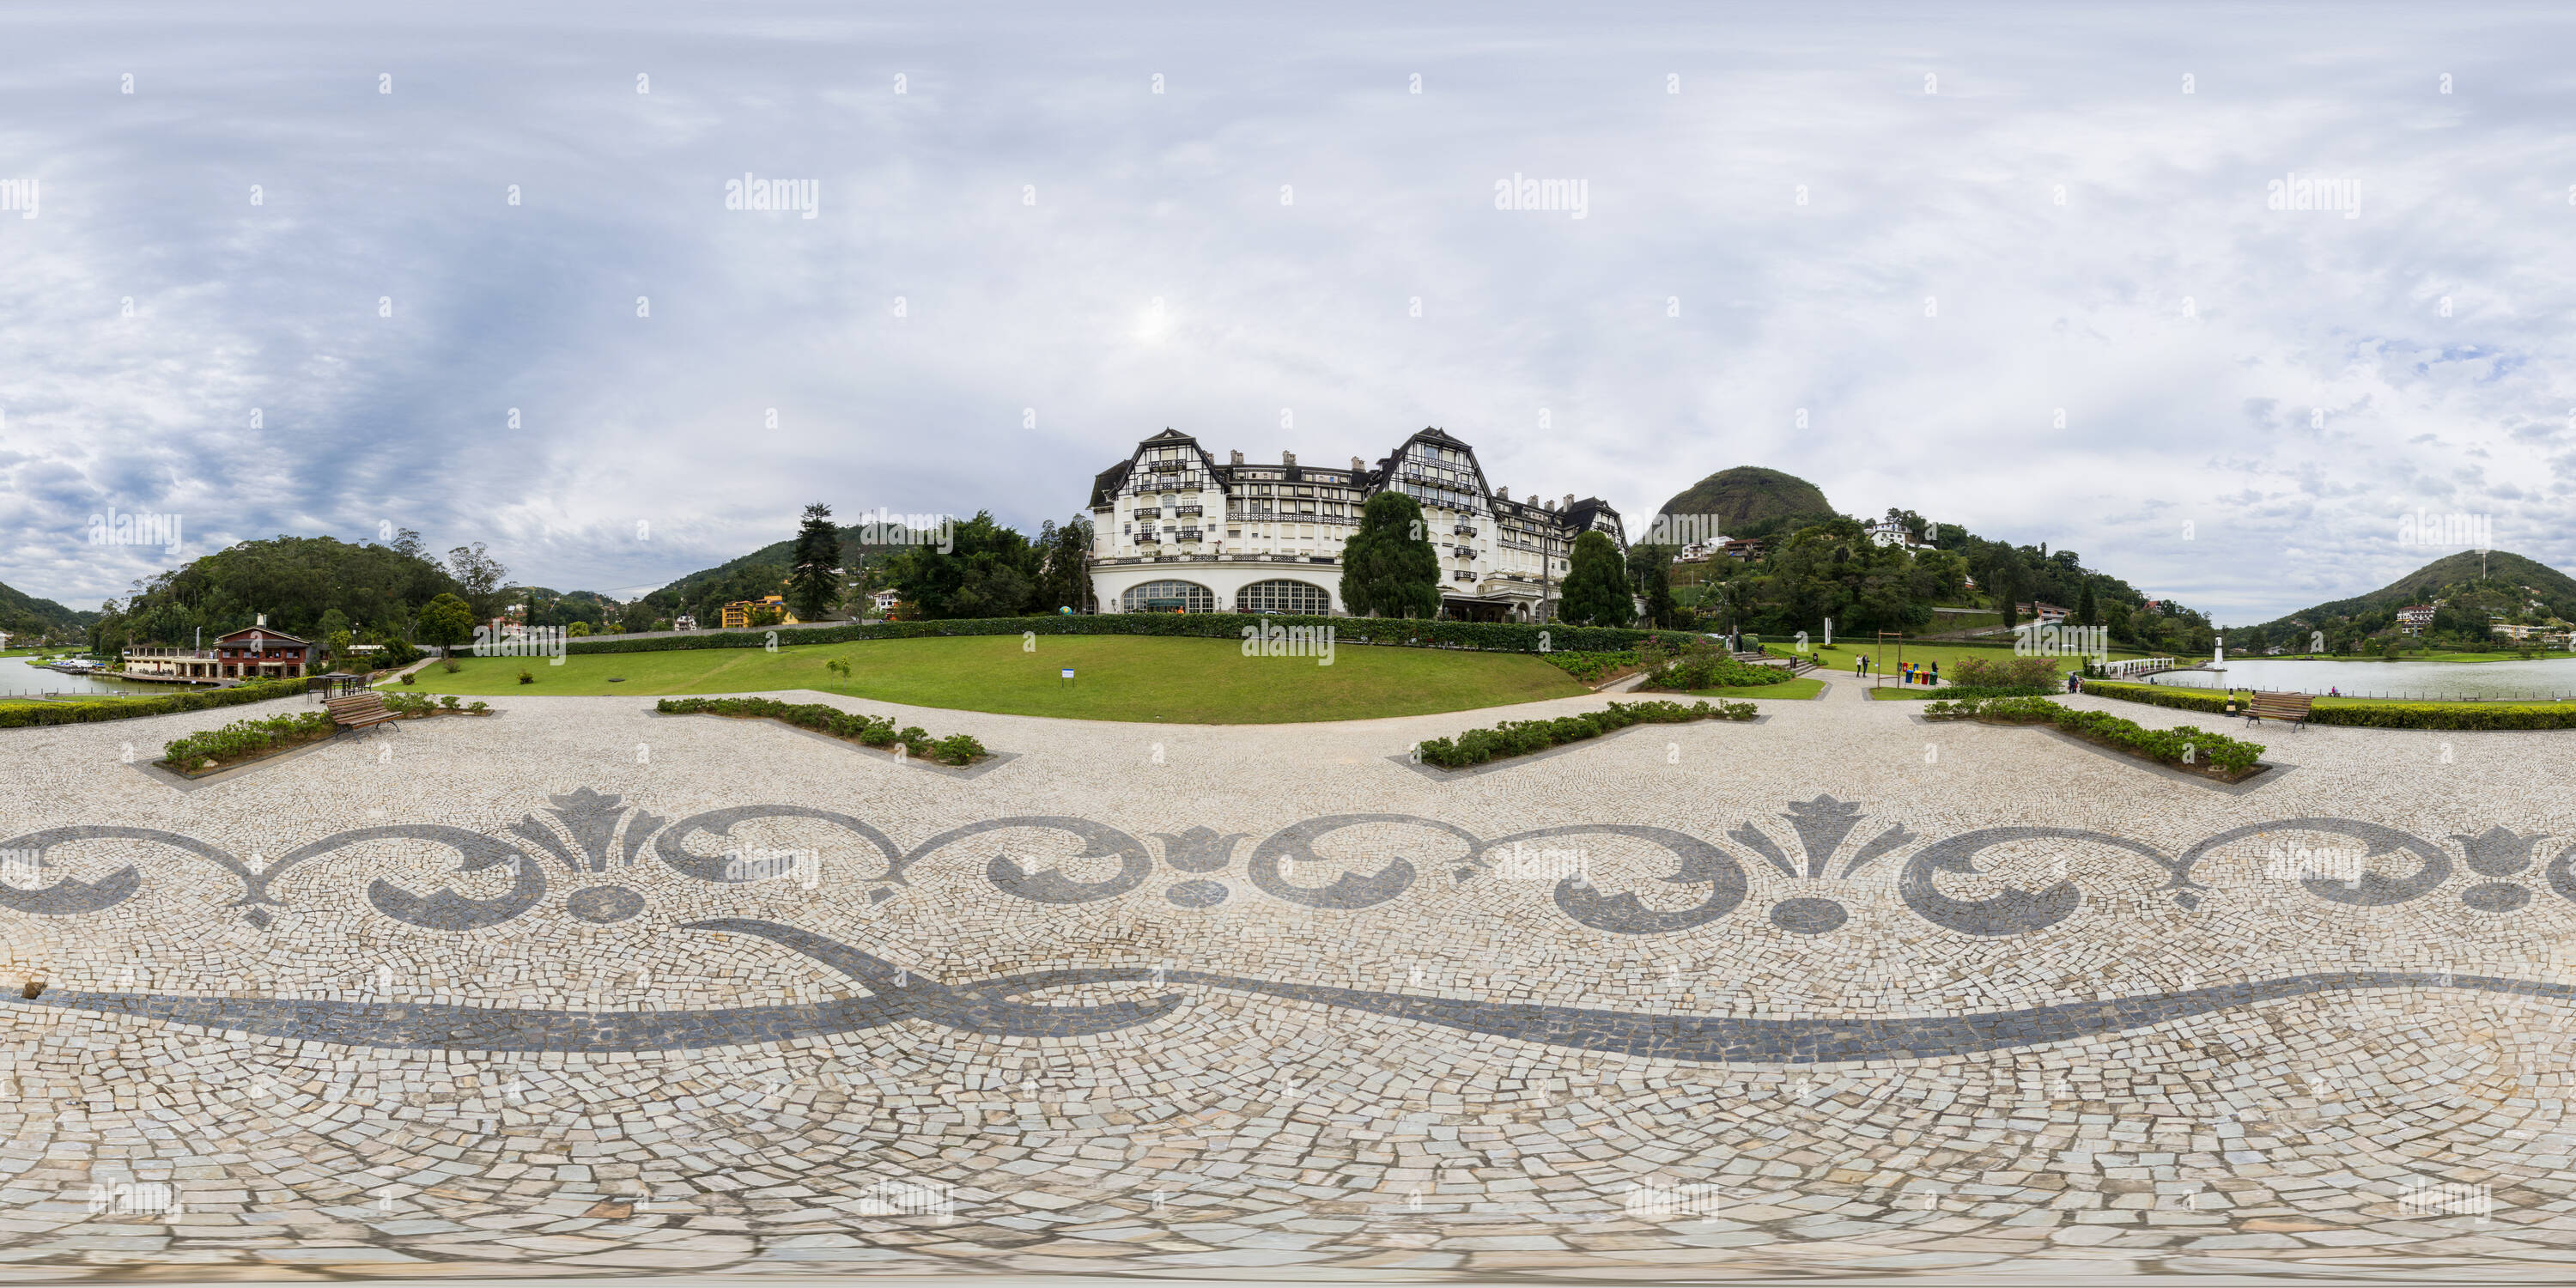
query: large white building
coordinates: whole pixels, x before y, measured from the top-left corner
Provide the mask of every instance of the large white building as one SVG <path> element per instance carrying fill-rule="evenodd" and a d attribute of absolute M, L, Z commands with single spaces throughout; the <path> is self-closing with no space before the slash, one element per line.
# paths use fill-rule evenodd
<path fill-rule="evenodd" d="M 1169 429 L 1139 443 L 1131 458 L 1097 475 L 1090 502 L 1095 536 L 1091 571 L 1100 611 L 1346 612 L 1339 590 L 1341 549 L 1370 497 L 1393 489 L 1420 501 L 1443 569 L 1443 613 L 1454 618 L 1526 621 L 1551 619 L 1576 536 L 1598 529 L 1625 551 L 1620 515 L 1601 499 L 1513 500 L 1507 489 L 1490 486 L 1468 445 L 1435 428 L 1418 432 L 1373 466 L 1354 456 L 1346 467 L 1304 466 L 1289 452 L 1276 464 L 1248 464 L 1239 450 L 1221 464 L 1191 436 Z"/>

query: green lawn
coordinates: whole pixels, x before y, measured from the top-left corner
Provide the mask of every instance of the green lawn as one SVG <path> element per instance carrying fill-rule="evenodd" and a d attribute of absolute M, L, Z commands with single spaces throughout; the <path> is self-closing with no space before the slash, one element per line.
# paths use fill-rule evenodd
<path fill-rule="evenodd" d="M 1212 724 L 1258 724 L 1381 718 L 1480 708 L 1588 694 L 1592 690 L 1535 656 L 1418 648 L 1340 647 L 1328 668 L 1313 658 L 1246 658 L 1235 640 L 1120 636 L 1040 636 L 1032 653 L 1018 636 L 970 636 L 751 649 L 701 649 L 569 656 L 561 667 L 542 659 L 462 658 L 454 675 L 435 662 L 420 671 L 411 691 L 493 697 L 760 693 L 804 689 L 916 706 L 1081 719 Z M 826 667 L 835 658 L 850 664 L 847 678 Z M 523 667 L 536 678 L 530 686 L 516 683 Z M 1067 666 L 1077 673 L 1069 685 L 1058 677 Z"/>

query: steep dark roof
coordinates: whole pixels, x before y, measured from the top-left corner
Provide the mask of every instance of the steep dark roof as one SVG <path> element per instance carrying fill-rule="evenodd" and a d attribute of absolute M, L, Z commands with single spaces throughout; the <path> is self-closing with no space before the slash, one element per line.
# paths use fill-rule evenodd
<path fill-rule="evenodd" d="M 1114 497 L 1124 480 L 1133 460 L 1123 460 L 1096 475 L 1090 505 L 1095 508 L 1113 505 Z"/>

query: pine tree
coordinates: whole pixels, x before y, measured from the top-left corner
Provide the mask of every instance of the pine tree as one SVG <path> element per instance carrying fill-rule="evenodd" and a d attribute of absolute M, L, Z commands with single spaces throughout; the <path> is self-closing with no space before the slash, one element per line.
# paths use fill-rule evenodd
<path fill-rule="evenodd" d="M 800 620 L 813 621 L 822 618 L 841 603 L 840 572 L 842 554 L 838 530 L 831 521 L 831 507 L 818 503 L 806 506 L 791 553 L 785 598 Z"/>
<path fill-rule="evenodd" d="M 2077 609 L 2077 624 L 2086 627 L 2101 626 L 2095 593 L 2091 583 L 2088 579 L 2082 587 Z"/>
<path fill-rule="evenodd" d="M 1650 624 L 1659 628 L 1671 629 L 1680 627 L 1681 612 L 1671 592 L 1669 569 L 1668 565 L 1647 573 L 1645 590 L 1646 612 Z"/>
<path fill-rule="evenodd" d="M 1627 627 L 1634 621 L 1634 601 L 1619 553 L 1609 538 L 1599 531 L 1586 531 L 1575 541 L 1558 611 L 1559 619 L 1573 625 Z"/>
<path fill-rule="evenodd" d="M 1409 495 L 1389 491 L 1370 498 L 1364 508 L 1359 525 L 1344 545 L 1340 589 L 1345 610 L 1353 614 L 1384 617 L 1430 618 L 1438 612 L 1441 594 L 1439 565 L 1419 503 Z"/>

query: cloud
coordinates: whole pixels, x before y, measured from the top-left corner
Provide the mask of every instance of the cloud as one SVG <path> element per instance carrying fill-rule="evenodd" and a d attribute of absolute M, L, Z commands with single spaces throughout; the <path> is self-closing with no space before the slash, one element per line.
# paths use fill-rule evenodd
<path fill-rule="evenodd" d="M 436 18 L 212 4 L 108 31 L 72 10 L 22 15 L 0 108 L 0 177 L 41 176 L 42 216 L 0 219 L 1 581 L 86 607 L 158 565 L 80 536 L 103 507 L 184 514 L 191 548 L 292 530 L 370 539 L 384 522 L 420 530 L 435 549 L 480 539 L 531 582 L 632 593 L 786 536 L 802 504 L 994 513 L 1025 527 L 1079 508 L 1091 475 L 1167 424 L 1257 459 L 1373 460 L 1423 424 L 1449 428 L 1516 492 L 1602 494 L 1638 522 L 1692 478 L 1740 463 L 1790 469 L 1859 514 L 1903 505 L 2000 539 L 2070 548 L 2146 590 L 2243 622 L 2375 587 L 2424 561 L 2393 542 L 2395 516 L 2421 505 L 2494 512 L 2525 555 L 2576 566 L 2556 448 L 2576 247 L 2529 185 L 2561 147 L 2557 13 L 2500 14 L 2466 32 L 2436 13 L 2269 9 L 2206 31 L 2109 10 L 2037 24 L 2005 4 L 1855 20 L 1650 7 L 1614 16 L 1321 6 L 1269 15 L 1072 14 L 1030 6 L 899 19 L 824 7 L 442 8 Z M 818 214 L 725 210 L 723 184 L 745 175 L 815 181 Z M 1495 210 L 1494 182 L 1516 174 L 1586 181 L 1586 213 Z M 2268 184 L 2294 174 L 2355 183 L 2360 215 L 2268 208 Z"/>

